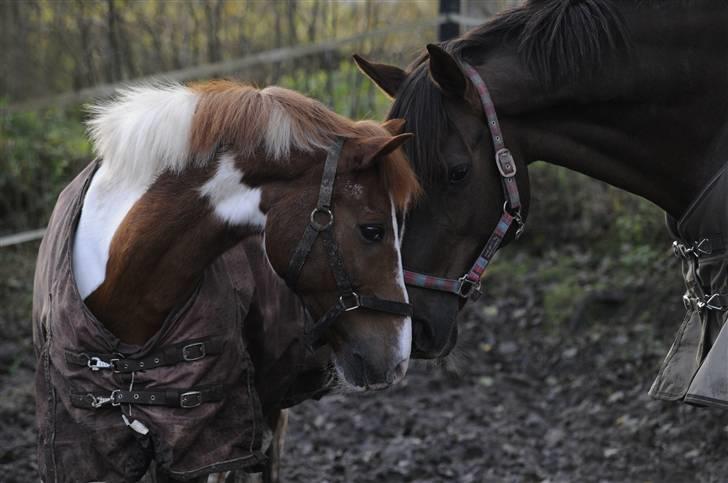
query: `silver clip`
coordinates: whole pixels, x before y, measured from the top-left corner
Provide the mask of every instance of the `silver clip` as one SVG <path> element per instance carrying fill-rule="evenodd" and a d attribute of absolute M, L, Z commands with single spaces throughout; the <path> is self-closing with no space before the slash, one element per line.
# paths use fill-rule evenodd
<path fill-rule="evenodd" d="M 515 237 L 516 240 L 520 239 L 520 238 L 525 230 L 525 223 L 522 217 L 520 209 L 515 213 L 514 219 L 517 225 L 518 225 L 516 230 Z"/>
<path fill-rule="evenodd" d="M 92 371 L 97 371 L 101 369 L 109 369 L 114 368 L 114 365 L 99 358 L 99 357 L 94 356 L 89 358 L 87 365 Z"/>
<path fill-rule="evenodd" d="M 687 258 L 689 254 L 698 258 L 703 255 L 708 255 L 712 254 L 712 249 L 709 242 L 709 239 L 705 238 L 698 242 L 694 242 L 692 246 L 687 246 L 674 240 L 672 247 L 675 255 L 680 257 Z"/>
<path fill-rule="evenodd" d="M 706 309 L 711 310 L 724 311 L 728 310 L 728 308 L 721 306 L 713 304 L 714 300 L 721 296 L 720 294 L 713 294 L 709 296 L 706 295 L 706 299 L 704 302 L 700 300 L 697 304 L 699 309 Z"/>
<path fill-rule="evenodd" d="M 94 408 L 99 408 L 107 404 L 111 404 L 113 406 L 119 406 L 118 396 L 121 390 L 117 389 L 112 391 L 108 397 L 95 396 L 94 394 L 88 393 L 86 397 L 89 397 L 91 401 L 91 406 Z"/>

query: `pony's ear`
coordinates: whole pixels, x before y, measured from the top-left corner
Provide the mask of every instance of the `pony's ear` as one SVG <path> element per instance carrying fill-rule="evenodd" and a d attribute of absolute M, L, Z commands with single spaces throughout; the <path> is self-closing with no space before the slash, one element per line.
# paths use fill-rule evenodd
<path fill-rule="evenodd" d="M 390 119 L 382 123 L 382 127 L 387 130 L 390 134 L 394 135 L 398 135 L 403 133 L 406 122 L 405 119 L 395 118 L 394 119 Z"/>
<path fill-rule="evenodd" d="M 353 59 L 360 70 L 368 77 L 390 98 L 394 98 L 397 92 L 407 76 L 405 71 L 395 66 L 370 62 L 357 54 L 353 54 Z"/>
<path fill-rule="evenodd" d="M 409 133 L 404 133 L 392 137 L 386 136 L 379 136 L 367 138 L 360 140 L 360 155 L 356 161 L 355 169 L 366 169 L 370 167 L 376 159 L 391 153 L 401 146 L 406 141 L 413 138 L 415 134 Z"/>
<path fill-rule="evenodd" d="M 452 56 L 439 46 L 435 44 L 428 44 L 427 48 L 429 55 L 429 70 L 432 79 L 442 92 L 450 96 L 458 98 L 465 98 L 466 91 L 468 82 L 456 60 Z"/>

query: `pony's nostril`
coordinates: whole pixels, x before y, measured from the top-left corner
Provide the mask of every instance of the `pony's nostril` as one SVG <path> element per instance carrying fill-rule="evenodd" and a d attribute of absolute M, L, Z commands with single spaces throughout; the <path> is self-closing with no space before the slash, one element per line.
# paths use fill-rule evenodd
<path fill-rule="evenodd" d="M 407 371 L 408 367 L 409 359 L 404 359 L 398 363 L 395 367 L 388 372 L 386 378 L 386 382 L 389 384 L 394 384 L 400 381 L 405 375 Z"/>

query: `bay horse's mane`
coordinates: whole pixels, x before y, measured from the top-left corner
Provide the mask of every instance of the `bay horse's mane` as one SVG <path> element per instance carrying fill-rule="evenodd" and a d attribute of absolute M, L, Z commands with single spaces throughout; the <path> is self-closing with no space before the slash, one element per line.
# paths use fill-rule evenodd
<path fill-rule="evenodd" d="M 570 84 L 595 74 L 607 58 L 630 52 L 630 43 L 624 22 L 613 0 L 532 0 L 523 5 L 498 15 L 486 23 L 468 32 L 461 37 L 440 45 L 455 58 L 461 60 L 470 53 L 479 53 L 508 41 L 512 41 L 523 63 L 537 81 L 547 88 L 552 86 Z M 408 67 L 409 75 L 390 109 L 389 118 L 404 118 L 409 129 L 417 134 L 417 140 L 407 143 L 406 150 L 422 181 L 428 183 L 441 176 L 444 168 L 438 148 L 448 128 L 443 95 L 429 76 L 426 50 Z"/>
<path fill-rule="evenodd" d="M 265 156 L 271 163 L 294 159 L 293 151 L 311 152 L 330 148 L 336 137 L 353 138 L 392 135 L 375 121 L 353 121 L 330 110 L 319 102 L 294 91 L 274 86 L 262 89 L 232 81 L 211 81 L 189 85 L 173 84 L 131 87 L 120 92 L 112 101 L 90 107 L 89 132 L 96 152 L 106 167 L 103 175 L 113 183 L 129 182 L 137 186 L 147 187 L 164 171 L 180 172 L 190 165 L 206 165 L 221 147 L 244 156 Z M 400 150 L 389 155 L 388 162 L 380 164 L 383 178 L 398 207 L 404 209 L 419 190 L 419 184 L 407 159 Z"/>

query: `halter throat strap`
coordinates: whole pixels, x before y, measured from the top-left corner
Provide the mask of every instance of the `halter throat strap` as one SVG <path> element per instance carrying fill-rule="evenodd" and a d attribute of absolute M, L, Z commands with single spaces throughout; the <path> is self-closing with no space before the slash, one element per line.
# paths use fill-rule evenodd
<path fill-rule="evenodd" d="M 469 64 L 461 61 L 461 68 L 478 92 L 494 148 L 494 158 L 499 173 L 505 201 L 500 219 L 474 263 L 466 274 L 456 279 L 435 276 L 404 270 L 405 281 L 408 285 L 452 293 L 464 298 L 477 298 L 481 293 L 481 283 L 486 269 L 514 222 L 517 226 L 516 239 L 520 237 L 525 226 L 521 213 L 521 200 L 515 176 L 517 171 L 515 162 L 505 143 L 493 102 L 486 84 L 477 71 Z"/>

